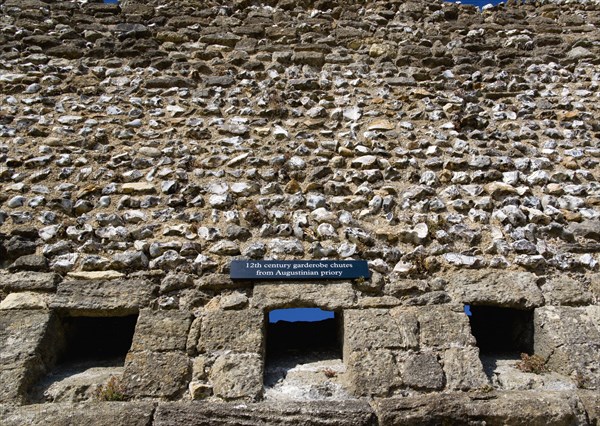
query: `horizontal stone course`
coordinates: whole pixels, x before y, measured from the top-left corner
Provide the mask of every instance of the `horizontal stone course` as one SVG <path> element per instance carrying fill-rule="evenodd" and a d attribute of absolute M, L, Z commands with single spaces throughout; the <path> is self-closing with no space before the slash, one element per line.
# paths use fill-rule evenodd
<path fill-rule="evenodd" d="M 81 281 L 72 280 L 60 282 L 57 292 L 50 304 L 50 308 L 78 314 L 107 315 L 121 316 L 138 312 L 141 307 L 147 306 L 158 288 L 150 281 L 136 279 L 124 280 L 102 281 L 97 280 L 89 281 L 85 280 Z"/>
<path fill-rule="evenodd" d="M 497 393 L 471 395 L 460 393 L 454 393 L 439 395 L 432 394 L 425 397 L 391 398 L 377 401 L 374 408 L 378 416 L 379 424 L 384 425 L 426 424 L 450 422 L 462 423 L 477 420 L 492 424 L 539 425 L 554 425 L 587 424 L 586 412 L 575 395 L 567 396 L 559 392 L 532 393 L 524 392 L 501 392 Z"/>
<path fill-rule="evenodd" d="M 291 403 L 263 403 L 242 405 L 234 403 L 215 404 L 202 402 L 183 403 L 179 402 L 156 403 L 146 402 L 111 402 L 71 404 L 33 405 L 18 407 L 0 405 L 0 414 L 7 425 L 31 424 L 36 425 L 73 425 L 83 422 L 98 426 L 112 424 L 116 421 L 125 425 L 173 425 L 185 423 L 197 425 L 232 425 L 237 424 L 260 425 L 269 424 L 288 425 L 300 423 L 317 426 L 325 425 L 426 424 L 442 422 L 454 422 L 485 421 L 492 424 L 545 424 L 554 425 L 589 424 L 597 419 L 594 410 L 586 412 L 582 401 L 593 404 L 594 396 L 571 394 L 518 392 L 514 393 L 492 393 L 485 395 L 467 395 L 462 393 L 440 394 L 412 397 L 380 399 L 372 407 L 362 401 Z M 519 406 L 520 410 L 514 411 L 514 406 Z"/>
<path fill-rule="evenodd" d="M 17 408 L 0 405 L 0 417 L 7 426 L 16 426 L 25 424 L 39 426 L 45 425 L 56 426 L 86 424 L 97 426 L 109 426 L 117 423 L 126 426 L 146 426 L 152 423 L 155 403 L 149 402 L 96 402 L 94 403 L 70 404 L 66 403 L 38 405 L 29 405 Z"/>
<path fill-rule="evenodd" d="M 318 426 L 348 424 L 370 426 L 377 424 L 375 417 L 368 403 L 356 401 L 336 402 L 314 401 L 315 402 L 253 404 L 241 405 L 233 403 L 229 404 L 216 404 L 198 403 L 184 404 L 180 403 L 160 404 L 157 410 L 154 424 L 164 426 L 190 422 L 197 425 L 233 425 L 237 424 L 258 425 L 272 424 L 277 425 L 289 425 L 304 424 Z"/>

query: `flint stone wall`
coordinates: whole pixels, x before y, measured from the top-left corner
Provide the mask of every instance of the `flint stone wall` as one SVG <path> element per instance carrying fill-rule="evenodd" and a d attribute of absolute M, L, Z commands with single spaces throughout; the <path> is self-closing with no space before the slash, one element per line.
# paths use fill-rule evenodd
<path fill-rule="evenodd" d="M 600 7 L 596 1 L 513 3 L 486 10 L 435 1 L 142 1 L 124 0 L 120 5 L 72 1 L 0 0 L 0 418 L 4 424 L 157 424 L 417 424 L 458 423 L 571 425 L 598 423 L 600 364 L 600 215 L 599 156 Z M 309 306 L 335 310 L 343 320 L 343 360 L 348 399 L 344 401 L 264 401 L 266 313 L 271 309 Z M 54 368 L 63 337 L 56 325 L 62 316 L 122 316 L 138 313 L 138 323 L 120 378 L 131 402 L 91 402 L 88 391 L 73 390 L 63 402 L 31 405 L 31 387 Z M 520 376 L 509 386 L 489 381 L 462 305 L 467 304 L 534 311 L 534 349 L 550 370 L 549 379 Z M 233 282 L 228 275 L 231 259 L 367 259 L 372 277 L 354 282 Z M 560 389 L 550 383 L 557 374 L 574 384 Z"/>

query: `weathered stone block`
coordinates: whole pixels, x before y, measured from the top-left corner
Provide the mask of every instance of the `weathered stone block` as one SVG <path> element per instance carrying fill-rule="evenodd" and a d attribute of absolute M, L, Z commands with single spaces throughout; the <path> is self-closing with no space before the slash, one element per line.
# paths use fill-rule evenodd
<path fill-rule="evenodd" d="M 126 315 L 138 312 L 140 308 L 147 306 L 157 292 L 158 286 L 148 281 L 140 279 L 132 279 L 128 280 L 94 281 L 65 281 L 59 284 L 55 298 L 50 304 L 51 309 L 67 310 L 73 314 L 95 314 Z"/>
<path fill-rule="evenodd" d="M 39 293 L 29 292 L 23 292 L 19 293 L 11 293 L 4 299 L 0 303 L 0 310 L 35 309 L 46 309 L 47 305 L 46 301 L 47 297 Z"/>
<path fill-rule="evenodd" d="M 67 278 L 75 280 L 110 280 L 121 279 L 125 277 L 125 274 L 114 270 L 104 270 L 102 271 L 79 271 L 71 272 L 67 273 Z"/>
<path fill-rule="evenodd" d="M 363 350 L 350 353 L 345 361 L 349 383 L 349 389 L 355 396 L 387 396 L 393 387 L 401 385 L 401 380 L 398 367 L 396 363 L 394 355 L 392 351 L 384 349 L 375 349 L 371 350 Z"/>
<path fill-rule="evenodd" d="M 236 311 L 228 311 L 218 310 L 205 312 L 201 324 L 200 338 L 198 342 L 198 352 L 208 352 L 225 350 L 229 350 L 237 352 L 249 352 L 262 354 L 263 348 L 263 343 L 264 315 L 262 311 L 255 309 L 247 309 Z"/>
<path fill-rule="evenodd" d="M 58 374 L 50 374 L 45 377 L 35 385 L 31 394 L 34 401 L 40 402 L 42 399 L 47 402 L 56 403 L 68 402 L 73 403 L 98 400 L 98 395 L 102 392 L 103 386 L 107 384 L 112 377 L 118 379 L 122 371 L 122 367 L 117 367 L 107 368 L 105 367 L 89 368 L 75 374 L 64 374 L 65 370 L 57 367 Z"/>
<path fill-rule="evenodd" d="M 142 351 L 146 350 L 160 352 L 177 350 L 184 351 L 186 346 L 187 337 L 191 322 L 191 315 L 185 312 L 170 310 L 167 311 L 161 310 L 142 309 L 139 314 L 131 349 L 133 351 Z"/>
<path fill-rule="evenodd" d="M 409 310 L 395 310 L 393 317 L 388 309 L 376 309 L 354 310 L 350 309 L 344 311 L 344 356 L 345 360 L 353 351 L 384 348 L 393 349 L 403 349 L 414 348 L 418 346 L 418 330 L 417 317 Z"/>
<path fill-rule="evenodd" d="M 594 296 L 598 304 L 599 302 L 600 304 L 600 274 L 595 273 L 597 274 L 591 274 L 590 279 L 590 290 Z"/>
<path fill-rule="evenodd" d="M 313 283 L 309 284 L 299 283 L 289 284 L 291 283 L 259 283 L 255 285 L 252 299 L 251 306 L 263 309 L 269 309 L 299 307 L 309 307 L 313 306 L 325 309 L 338 309 L 351 307 L 354 303 L 356 298 L 356 294 L 350 282 L 320 283 Z"/>
<path fill-rule="evenodd" d="M 190 326 L 187 338 L 186 345 L 186 351 L 188 355 L 193 356 L 198 353 L 198 344 L 201 331 L 201 327 L 202 319 L 201 317 L 197 317 L 193 319 L 193 320 Z"/>
<path fill-rule="evenodd" d="M 479 349 L 475 347 L 469 347 L 467 348 L 451 348 L 446 350 L 442 357 L 443 367 L 446 377 L 446 387 L 452 390 L 469 390 L 482 388 L 490 383 L 484 371 L 479 356 Z"/>
<path fill-rule="evenodd" d="M 436 393 L 424 395 L 376 400 L 374 406 L 380 426 L 386 426 L 448 424 L 469 424 L 539 426 L 564 426 L 586 424 L 584 411 L 573 395 L 562 392 L 520 392 L 512 391 L 473 395 L 462 393 Z"/>
<path fill-rule="evenodd" d="M 32 254 L 18 257 L 8 268 L 9 272 L 26 271 L 31 271 L 44 272 L 48 270 L 48 261 L 44 256 L 35 254 Z"/>
<path fill-rule="evenodd" d="M 209 375 L 209 379 L 213 387 L 213 391 L 215 395 L 226 400 L 236 400 L 240 399 L 250 401 L 255 400 L 262 394 L 263 388 L 263 361 L 261 355 L 254 353 L 229 353 L 218 357 L 212 367 Z"/>
<path fill-rule="evenodd" d="M 23 363 L 18 365 L 14 365 L 9 368 L 5 366 L 0 370 L 0 402 L 15 402 L 20 403 L 24 402 L 28 385 L 32 383 L 28 378 L 28 370 L 27 363 Z"/>
<path fill-rule="evenodd" d="M 240 425 L 253 426 L 271 425 L 276 426 L 296 426 L 300 425 L 321 426 L 346 425 L 359 426 L 377 426 L 377 421 L 371 408 L 366 401 L 352 400 L 348 401 L 304 401 L 266 402 L 251 404 L 230 403 L 182 402 L 160 403 L 157 408 L 153 426 L 178 426 L 187 424 L 201 426 L 236 426 Z"/>
<path fill-rule="evenodd" d="M 431 353 L 418 353 L 409 355 L 404 364 L 402 371 L 402 380 L 404 384 L 412 388 L 427 390 L 440 390 L 444 385 L 444 372 L 438 361 L 437 356 Z"/>
<path fill-rule="evenodd" d="M 600 394 L 595 391 L 583 390 L 579 390 L 577 394 L 584 406 L 587 414 L 587 418 L 590 424 L 595 426 L 600 425 Z"/>
<path fill-rule="evenodd" d="M 416 314 L 417 310 L 412 308 L 398 307 L 390 309 L 390 314 L 393 320 L 398 324 L 401 336 L 401 340 L 406 344 L 401 348 L 416 348 L 419 344 L 419 329 L 418 318 Z"/>
<path fill-rule="evenodd" d="M 526 272 L 515 272 L 503 271 L 502 273 L 492 270 L 468 271 L 464 270 L 445 277 L 449 284 L 447 289 L 454 301 L 466 304 L 475 304 L 515 308 L 526 309 L 544 305 L 544 300 L 541 290 L 537 287 L 537 278 L 535 274 Z"/>
<path fill-rule="evenodd" d="M 306 65 L 310 65 L 316 67 L 321 67 L 324 63 L 324 55 L 319 52 L 301 51 L 295 53 L 292 58 L 292 61 L 297 64 Z"/>
<path fill-rule="evenodd" d="M 452 310 L 450 306 L 445 305 L 439 306 L 430 306 L 421 308 L 417 308 L 417 314 L 420 330 L 420 345 L 425 346 L 443 348 L 473 346 L 475 345 L 475 340 L 471 333 L 468 318 L 464 312 Z"/>
<path fill-rule="evenodd" d="M 190 395 L 193 400 L 200 400 L 209 397 L 213 392 L 212 386 L 203 382 L 197 381 L 190 381 L 188 388 Z"/>
<path fill-rule="evenodd" d="M 535 353 L 545 358 L 550 369 L 573 377 L 582 387 L 590 389 L 600 389 L 600 371 L 598 367 L 600 363 L 600 306 L 577 307 L 562 307 L 548 306 L 534 310 L 534 349 Z"/>
<path fill-rule="evenodd" d="M 547 281 L 541 288 L 543 292 L 546 304 L 552 305 L 573 306 L 589 304 L 593 302 L 593 296 L 583 283 L 570 277 L 565 275 L 549 278 Z"/>
<path fill-rule="evenodd" d="M 430 287 L 427 282 L 423 280 L 407 279 L 398 279 L 394 277 L 390 277 L 390 281 L 386 285 L 384 290 L 385 294 L 392 295 L 396 297 L 400 297 L 410 295 L 415 295 L 422 294 L 426 292 L 431 291 Z"/>
<path fill-rule="evenodd" d="M 16 272 L 14 273 L 0 273 L 0 289 L 4 290 L 8 292 L 13 291 L 54 291 L 60 279 L 60 275 L 53 273 L 31 272 Z"/>
<path fill-rule="evenodd" d="M 219 302 L 220 308 L 226 310 L 238 310 L 246 307 L 248 303 L 248 299 L 246 295 L 242 293 L 238 292 L 233 292 L 222 296 Z"/>
<path fill-rule="evenodd" d="M 193 359 L 192 364 L 192 378 L 195 380 L 207 380 L 210 368 L 214 362 L 214 360 L 207 356 L 203 355 L 199 355 Z"/>
<path fill-rule="evenodd" d="M 50 331 L 52 318 L 49 312 L 38 310 L 11 311 L 6 310 L 0 312 L 0 401 L 5 402 L 11 401 L 16 402 L 22 402 L 29 387 L 42 375 L 46 372 L 46 366 L 52 363 L 55 355 L 49 343 L 60 345 L 60 336 L 53 336 Z"/>
<path fill-rule="evenodd" d="M 123 381 L 129 393 L 137 397 L 151 397 L 174 398 L 181 396 L 186 389 L 191 375 L 191 367 L 189 357 L 181 352 L 158 352 L 145 351 L 141 352 L 131 352 L 127 355 L 123 377 Z"/>
<path fill-rule="evenodd" d="M 154 402 L 135 402 L 94 402 L 75 404 L 60 403 L 54 404 L 32 405 L 17 407 L 0 408 L 0 421 L 5 426 L 20 426 L 24 425 L 37 426 L 74 426 L 79 425 L 102 426 L 112 426 L 116 425 L 129 426 L 145 426 L 151 424 L 154 410 Z"/>
<path fill-rule="evenodd" d="M 31 311 L 0 311 L 0 366 L 6 366 L 14 364 L 18 364 L 26 361 L 31 357 L 38 355 L 40 350 L 39 346 L 47 330 L 50 319 L 50 313 L 46 311 L 35 310 Z"/>

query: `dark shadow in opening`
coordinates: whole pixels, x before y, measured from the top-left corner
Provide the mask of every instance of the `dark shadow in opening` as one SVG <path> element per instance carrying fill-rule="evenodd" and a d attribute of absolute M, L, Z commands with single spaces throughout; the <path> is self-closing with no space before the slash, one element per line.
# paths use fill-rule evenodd
<path fill-rule="evenodd" d="M 510 358 L 518 356 L 522 353 L 533 354 L 533 311 L 486 306 L 478 306 L 470 305 L 471 314 L 469 318 L 472 332 L 476 340 L 482 356 L 492 356 L 498 358 Z"/>
<path fill-rule="evenodd" d="M 124 364 L 126 356 L 131 346 L 138 316 L 134 315 L 119 317 L 89 317 L 61 315 L 54 313 L 44 340 L 42 352 L 45 358 L 46 369 L 42 376 L 32 381 L 32 385 L 28 386 L 27 397 L 28 403 L 41 403 L 48 402 L 45 393 L 57 383 L 65 389 L 72 385 L 81 388 L 76 390 L 77 396 L 84 398 L 83 390 L 88 385 L 95 385 L 103 383 L 112 371 L 120 371 Z M 85 377 L 77 377 L 81 373 L 85 373 Z M 69 382 L 73 377 L 74 381 Z M 89 383 L 84 383 L 87 379 Z"/>
<path fill-rule="evenodd" d="M 272 355 L 279 357 L 289 355 L 293 355 L 301 353 L 308 355 L 317 354 L 323 352 L 337 353 L 341 357 L 341 348 L 339 332 L 340 326 L 339 316 L 336 314 L 334 318 L 317 321 L 298 321 L 292 322 L 281 320 L 275 323 L 268 323 L 267 330 L 267 362 Z"/>
<path fill-rule="evenodd" d="M 288 321 L 280 319 L 276 322 L 267 322 L 266 345 L 265 386 L 270 387 L 286 376 L 288 371 L 300 364 L 329 360 L 342 359 L 342 319 L 340 313 L 332 312 L 335 317 L 316 321 Z M 278 318 L 285 317 L 285 310 L 278 310 Z M 294 314 L 290 312 L 292 319 Z"/>
<path fill-rule="evenodd" d="M 92 363 L 105 364 L 110 360 L 114 360 L 115 365 L 122 365 L 131 346 L 137 320 L 137 314 L 123 317 L 62 317 L 61 322 L 65 339 L 65 346 L 59 357 L 59 363 L 75 363 L 85 361 Z"/>

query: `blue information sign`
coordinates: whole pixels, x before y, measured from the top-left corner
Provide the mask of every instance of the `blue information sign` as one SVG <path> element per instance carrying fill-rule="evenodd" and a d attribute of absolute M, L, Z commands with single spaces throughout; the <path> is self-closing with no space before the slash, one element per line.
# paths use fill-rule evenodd
<path fill-rule="evenodd" d="M 367 261 L 362 260 L 324 260 L 318 261 L 308 260 L 295 260 L 291 261 L 275 260 L 235 260 L 231 262 L 230 275 L 231 279 L 262 280 L 294 280 L 303 279 L 320 280 L 370 278 Z"/>

